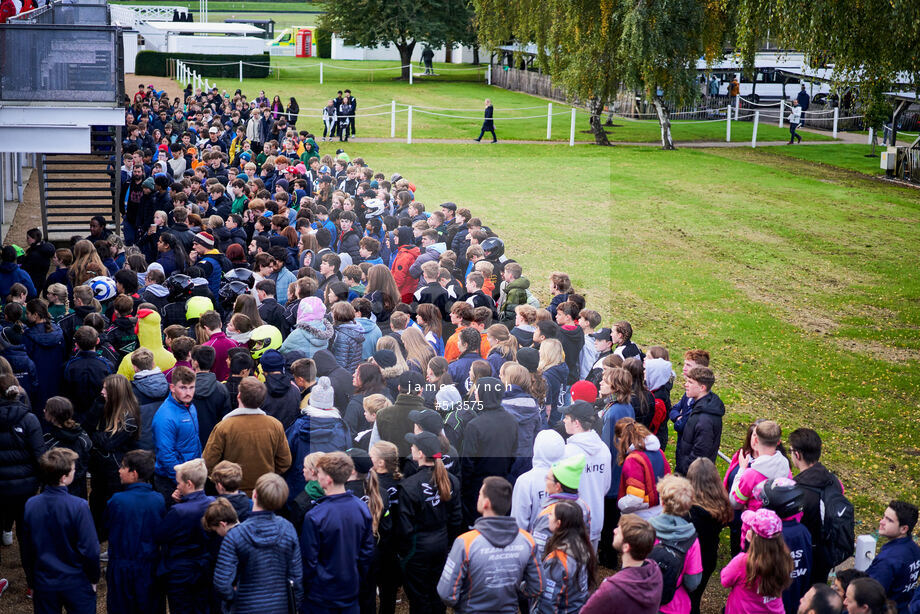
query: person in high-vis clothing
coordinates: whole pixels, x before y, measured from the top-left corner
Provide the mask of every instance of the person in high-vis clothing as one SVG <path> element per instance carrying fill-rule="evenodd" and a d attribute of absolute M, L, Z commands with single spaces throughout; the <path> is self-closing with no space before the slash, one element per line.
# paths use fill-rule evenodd
<path fill-rule="evenodd" d="M 536 544 L 532 536 L 518 527 L 516 521 L 508 515 L 511 508 L 512 486 L 505 478 L 494 476 L 485 479 L 481 488 L 477 505 L 481 517 L 476 520 L 473 530 L 463 534 L 455 540 L 440 578 L 437 589 L 442 600 L 457 612 L 491 612 L 512 614 L 518 610 L 518 590 L 527 598 L 536 598 L 543 590 L 543 577 Z"/>

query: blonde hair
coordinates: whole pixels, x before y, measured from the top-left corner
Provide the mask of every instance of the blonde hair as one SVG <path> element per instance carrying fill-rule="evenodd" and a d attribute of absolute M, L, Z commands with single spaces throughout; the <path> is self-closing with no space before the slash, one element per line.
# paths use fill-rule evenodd
<path fill-rule="evenodd" d="M 47 287 L 46 293 L 49 298 L 53 296 L 58 299 L 65 309 L 69 309 L 69 296 L 67 288 L 64 284 L 58 283 L 54 283 Z"/>
<path fill-rule="evenodd" d="M 516 314 L 521 316 L 527 325 L 533 325 L 537 319 L 537 309 L 528 304 L 519 304 L 514 309 Z"/>
<path fill-rule="evenodd" d="M 538 370 L 542 372 L 549 368 L 563 363 L 565 359 L 562 345 L 559 340 L 550 338 L 545 340 L 540 344 Z"/>
<path fill-rule="evenodd" d="M 422 373 L 427 373 L 427 367 L 429 362 L 434 356 L 434 352 L 431 345 L 425 339 L 423 333 L 414 327 L 409 327 L 402 333 L 401 338 L 405 345 L 408 358 L 416 362 L 419 366 Z"/>
<path fill-rule="evenodd" d="M 519 348 L 519 343 L 516 337 L 512 336 L 507 327 L 503 324 L 494 324 L 485 331 L 491 348 L 498 349 L 501 354 L 506 360 L 511 361 L 516 360 L 516 355 Z"/>
<path fill-rule="evenodd" d="M 531 374 L 525 367 L 515 362 L 508 361 L 501 366 L 499 374 L 503 384 L 508 385 L 515 385 L 520 387 L 524 390 L 529 393 L 531 385 Z"/>
<path fill-rule="evenodd" d="M 403 478 L 399 470 L 399 461 L 400 459 L 398 449 L 396 445 L 388 441 L 381 440 L 374 444 L 370 449 L 383 460 L 387 470 L 395 480 L 399 480 Z M 382 395 L 370 395 L 373 396 L 384 396 Z"/>
<path fill-rule="evenodd" d="M 191 481 L 194 485 L 196 489 L 200 489 L 204 487 L 208 475 L 205 461 L 201 458 L 197 458 L 174 466 L 175 473 L 178 481 Z"/>
<path fill-rule="evenodd" d="M 491 277 L 494 271 L 494 266 L 491 262 L 484 260 L 478 260 L 474 266 L 474 270 L 479 271 L 487 280 Z"/>
<path fill-rule="evenodd" d="M 685 516 L 691 509 L 693 502 L 693 487 L 691 483 L 688 479 L 672 474 L 668 474 L 660 479 L 657 484 L 657 488 L 659 497 L 664 513 L 675 516 Z"/>
<path fill-rule="evenodd" d="M 377 393 L 378 394 L 372 394 L 364 397 L 362 403 L 364 411 L 371 415 L 376 415 L 381 410 L 392 405 L 389 399 L 385 395 Z"/>
<path fill-rule="evenodd" d="M 384 379 L 389 379 L 400 375 L 409 370 L 404 355 L 396 339 L 388 335 L 384 335 L 376 342 L 376 350 L 386 349 L 391 351 L 395 354 L 396 360 L 396 366 L 385 368 L 381 368 L 382 375 Z"/>
<path fill-rule="evenodd" d="M 316 470 L 318 460 L 326 453 L 322 452 L 313 452 L 304 457 L 303 462 L 303 466 L 310 467 L 312 470 Z"/>
<path fill-rule="evenodd" d="M 266 473 L 259 477 L 256 482 L 254 489 L 258 502 L 260 508 L 268 511 L 276 511 L 282 508 L 287 500 L 289 492 L 288 486 L 285 480 L 277 474 L 273 473 Z"/>

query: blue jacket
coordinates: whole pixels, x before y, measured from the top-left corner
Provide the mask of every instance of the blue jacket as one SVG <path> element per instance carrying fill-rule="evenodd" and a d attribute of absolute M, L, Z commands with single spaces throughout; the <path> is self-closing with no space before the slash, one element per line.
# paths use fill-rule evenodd
<path fill-rule="evenodd" d="M 127 485 L 123 491 L 115 493 L 108 502 L 105 512 L 105 526 L 108 534 L 109 564 L 141 562 L 155 562 L 158 556 L 157 545 L 153 535 L 166 514 L 166 510 L 163 496 L 154 490 L 150 484 L 141 482 Z"/>
<path fill-rule="evenodd" d="M 376 350 L 376 342 L 381 338 L 382 334 L 376 323 L 368 318 L 359 317 L 354 321 L 363 328 L 364 340 L 362 346 L 362 359 L 365 360 L 371 356 Z"/>
<path fill-rule="evenodd" d="M 622 465 L 618 463 L 618 457 L 617 448 L 615 442 L 615 423 L 624 417 L 635 418 L 635 412 L 631 404 L 627 403 L 614 403 L 607 408 L 604 413 L 601 437 L 611 452 L 611 485 L 609 490 L 606 495 L 607 498 L 618 498 L 620 481 L 622 469 Z"/>
<path fill-rule="evenodd" d="M 285 475 L 289 488 L 289 499 L 293 499 L 303 491 L 306 485 L 303 475 L 303 459 L 309 454 L 315 452 L 324 452 L 343 451 L 351 447 L 352 440 L 350 432 L 343 419 L 335 417 L 317 417 L 306 413 L 296 420 L 286 431 L 286 436 L 291 453 L 292 465 Z"/>
<path fill-rule="evenodd" d="M 899 614 L 907 614 L 910 602 L 913 595 L 913 584 L 916 580 L 916 572 L 920 565 L 920 547 L 913 540 L 912 536 L 908 535 L 902 538 L 894 539 L 882 546 L 878 554 L 873 560 L 866 572 L 871 577 L 878 581 L 884 588 L 888 597 L 896 603 Z"/>
<path fill-rule="evenodd" d="M 61 328 L 55 324 L 50 324 L 52 331 L 45 331 L 45 324 L 37 324 L 26 329 L 24 337 L 24 345 L 27 352 L 35 363 L 38 381 L 34 397 L 32 399 L 32 406 L 36 408 L 43 408 L 47 399 L 59 394 L 62 372 L 61 365 L 65 357 L 64 337 Z"/>
<path fill-rule="evenodd" d="M 553 412 L 563 405 L 562 393 L 564 390 L 567 382 L 569 371 L 568 366 L 564 362 L 548 368 L 542 373 L 547 384 L 546 405 L 550 405 Z"/>
<path fill-rule="evenodd" d="M 31 277 L 14 262 L 5 262 L 0 265 L 0 297 L 7 297 L 13 284 L 19 283 L 25 286 L 27 290 L 27 297 L 30 299 L 35 298 L 37 293 Z"/>
<path fill-rule="evenodd" d="M 483 359 L 478 351 L 468 351 L 460 356 L 448 365 L 448 372 L 455 383 L 461 397 L 465 397 L 469 391 L 468 387 L 470 380 L 470 368 L 473 362 Z"/>
<path fill-rule="evenodd" d="M 171 584 L 189 584 L 199 581 L 203 574 L 207 573 L 209 566 L 209 537 L 202 527 L 201 520 L 205 511 L 214 498 L 205 494 L 203 490 L 198 490 L 185 496 L 167 512 L 154 533 L 155 540 L 161 546 L 161 557 L 157 571 L 158 576 L 168 576 L 167 581 Z"/>
<path fill-rule="evenodd" d="M 48 486 L 42 493 L 29 499 L 26 504 L 24 515 L 24 537 L 22 545 L 23 565 L 36 589 L 51 589 L 55 591 L 80 588 L 88 584 L 96 584 L 100 578 L 99 543 L 87 501 L 68 493 L 65 486 Z"/>
<path fill-rule="evenodd" d="M 540 409 L 536 400 L 519 386 L 513 385 L 507 385 L 501 403 L 503 409 L 513 416 L 518 426 L 517 448 L 512 466 L 511 475 L 516 478 L 532 468 L 532 462 L 534 451 L 534 441 L 541 427 Z"/>
<path fill-rule="evenodd" d="M 154 416 L 152 424 L 156 454 L 155 474 L 171 479 L 175 478 L 174 466 L 201 456 L 202 448 L 199 439 L 199 430 L 197 412 L 193 403 L 188 406 L 182 405 L 170 394 L 163 402 Z"/>
<path fill-rule="evenodd" d="M 27 353 L 24 344 L 13 346 L 11 345 L 0 351 L 0 355 L 7 359 L 20 385 L 26 392 L 30 399 L 34 396 L 35 390 L 38 382 L 36 365 Z"/>
<path fill-rule="evenodd" d="M 287 584 L 292 581 L 297 604 L 302 600 L 302 578 L 303 572 L 300 549 L 296 533 L 291 523 L 269 511 L 256 511 L 244 522 L 229 532 L 221 544 L 214 572 L 214 588 L 220 598 L 230 603 L 231 611 L 240 613 L 287 614 Z"/>
<path fill-rule="evenodd" d="M 374 540 L 371 517 L 367 505 L 350 493 L 321 497 L 305 517 L 300 539 L 301 555 L 303 567 L 304 610 L 343 608 L 357 605 L 360 588 L 369 567 L 374 552 Z"/>
<path fill-rule="evenodd" d="M 279 271 L 271 274 L 270 278 L 276 282 L 276 299 L 280 305 L 286 304 L 288 295 L 287 293 L 287 289 L 290 284 L 296 282 L 296 276 L 289 270 L 283 266 Z"/>
<path fill-rule="evenodd" d="M 794 564 L 792 575 L 792 583 L 782 594 L 782 598 L 786 612 L 798 611 L 799 603 L 802 597 L 811 587 L 812 559 L 812 541 L 810 531 L 796 519 L 783 520 L 782 535 L 784 540 L 790 551 Z"/>

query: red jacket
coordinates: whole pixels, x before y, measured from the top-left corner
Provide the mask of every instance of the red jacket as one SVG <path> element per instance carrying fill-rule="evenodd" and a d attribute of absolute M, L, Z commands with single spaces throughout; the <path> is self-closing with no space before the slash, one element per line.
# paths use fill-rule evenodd
<path fill-rule="evenodd" d="M 403 303 L 410 304 L 413 302 L 413 295 L 418 287 L 418 279 L 414 278 L 410 275 L 410 268 L 420 254 L 419 248 L 415 246 L 401 245 L 391 267 L 391 271 L 400 294 Z"/>

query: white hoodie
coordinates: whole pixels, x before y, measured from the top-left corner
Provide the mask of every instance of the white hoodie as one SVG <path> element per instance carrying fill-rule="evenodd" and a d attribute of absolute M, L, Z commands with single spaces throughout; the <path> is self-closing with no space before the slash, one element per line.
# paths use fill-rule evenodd
<path fill-rule="evenodd" d="M 599 540 L 604 521 L 604 498 L 610 487 L 612 478 L 611 452 L 607 446 L 594 429 L 586 432 L 575 434 L 570 436 L 565 446 L 564 457 L 567 458 L 580 453 L 585 455 L 586 461 L 585 467 L 579 486 L 579 496 L 589 507 L 591 515 L 590 537 L 593 543 Z"/>
<path fill-rule="evenodd" d="M 534 523 L 545 502 L 545 482 L 546 476 L 552 464 L 562 459 L 565 447 L 565 442 L 561 435 L 553 430 L 543 430 L 538 433 L 534 441 L 533 468 L 519 476 L 514 485 L 513 492 L 511 515 L 516 521 L 519 527 L 524 530 L 532 531 Z"/>

